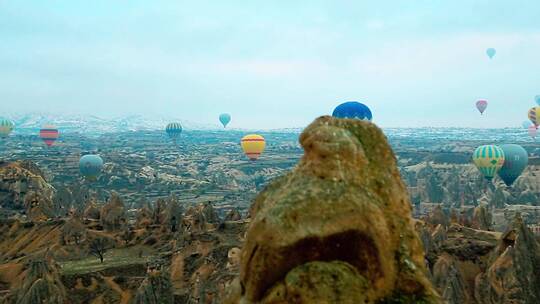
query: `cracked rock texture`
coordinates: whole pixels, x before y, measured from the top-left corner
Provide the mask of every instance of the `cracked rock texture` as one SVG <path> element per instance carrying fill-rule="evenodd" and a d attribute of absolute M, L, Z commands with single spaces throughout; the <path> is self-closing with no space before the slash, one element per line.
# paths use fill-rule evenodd
<path fill-rule="evenodd" d="M 270 184 L 256 199 L 250 211 L 252 221 L 248 229 L 241 257 L 240 277 L 229 289 L 228 303 L 337 303 L 442 303 L 427 278 L 422 245 L 414 229 L 408 195 L 397 168 L 395 157 L 382 131 L 372 123 L 357 120 L 339 119 L 326 116 L 318 118 L 300 135 L 300 142 L 306 153 L 293 171 Z"/>

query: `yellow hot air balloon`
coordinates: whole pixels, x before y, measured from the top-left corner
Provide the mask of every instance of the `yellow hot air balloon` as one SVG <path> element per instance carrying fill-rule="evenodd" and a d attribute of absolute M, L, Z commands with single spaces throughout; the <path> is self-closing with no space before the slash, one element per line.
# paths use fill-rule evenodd
<path fill-rule="evenodd" d="M 241 146 L 244 152 L 249 159 L 254 161 L 258 159 L 264 150 L 266 145 L 265 140 L 261 135 L 255 134 L 250 134 L 243 137 L 241 141 Z"/>
<path fill-rule="evenodd" d="M 528 113 L 528 117 L 533 124 L 537 127 L 540 126 L 540 106 L 536 107 L 534 107 L 530 109 Z"/>
<path fill-rule="evenodd" d="M 476 149 L 473 155 L 473 161 L 476 166 L 486 179 L 491 180 L 495 175 L 499 171 L 503 165 L 505 160 L 505 156 L 503 151 L 500 147 L 493 145 L 483 145 Z"/>

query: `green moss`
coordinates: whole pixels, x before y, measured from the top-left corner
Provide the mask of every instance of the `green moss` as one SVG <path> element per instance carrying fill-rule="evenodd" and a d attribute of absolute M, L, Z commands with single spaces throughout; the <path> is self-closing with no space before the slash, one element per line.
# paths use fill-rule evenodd
<path fill-rule="evenodd" d="M 398 292 L 397 292 L 388 297 L 378 301 L 377 304 L 425 304 L 436 303 L 427 298 L 423 295 L 414 295 L 402 294 Z"/>

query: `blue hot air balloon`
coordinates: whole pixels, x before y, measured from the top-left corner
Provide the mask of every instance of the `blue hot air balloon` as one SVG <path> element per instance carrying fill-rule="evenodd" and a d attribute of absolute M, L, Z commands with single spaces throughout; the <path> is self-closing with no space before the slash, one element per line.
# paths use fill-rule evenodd
<path fill-rule="evenodd" d="M 223 123 L 224 129 L 227 125 L 231 120 L 231 115 L 226 113 L 224 113 L 219 116 L 220 123 L 221 121 L 222 125 Z"/>
<path fill-rule="evenodd" d="M 90 155 L 85 155 L 80 159 L 79 166 L 81 174 L 82 175 L 86 178 L 91 179 L 96 179 L 97 177 L 101 172 L 101 170 L 103 166 L 103 162 L 102 158 L 98 155 L 88 154 Z"/>
<path fill-rule="evenodd" d="M 350 101 L 341 104 L 334 109 L 332 116 L 339 118 L 343 118 L 356 119 L 372 121 L 372 113 L 370 109 L 365 105 L 361 103 L 354 101 Z"/>
<path fill-rule="evenodd" d="M 515 180 L 519 177 L 528 164 L 528 153 L 524 148 L 519 145 L 513 144 L 500 145 L 500 148 L 504 151 L 505 157 L 504 163 L 502 167 L 498 172 L 499 177 L 503 180 L 506 185 L 509 186 L 513 184 Z"/>
<path fill-rule="evenodd" d="M 523 128 L 527 129 L 533 124 L 529 121 L 523 121 L 522 125 L 523 127 Z"/>
<path fill-rule="evenodd" d="M 486 51 L 486 53 L 491 60 L 495 55 L 496 53 L 496 50 L 493 48 L 488 48 Z"/>

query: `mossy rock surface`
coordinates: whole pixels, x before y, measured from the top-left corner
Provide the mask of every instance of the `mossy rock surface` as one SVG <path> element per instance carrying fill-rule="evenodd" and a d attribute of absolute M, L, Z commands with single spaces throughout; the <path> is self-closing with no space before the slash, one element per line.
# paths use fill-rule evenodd
<path fill-rule="evenodd" d="M 334 303 L 353 304 L 366 302 L 365 292 L 369 285 L 368 280 L 361 276 L 355 268 L 347 263 L 336 261 L 331 262 L 311 262 L 297 267 L 288 273 L 285 279 L 274 287 L 264 299 L 261 303 Z"/>
<path fill-rule="evenodd" d="M 353 299 L 366 299 L 367 303 L 386 298 L 398 290 L 405 294 L 436 294 L 425 275 L 423 249 L 413 226 L 409 197 L 396 165 L 396 159 L 382 131 L 371 123 L 357 120 L 339 119 L 325 116 L 319 118 L 304 130 L 299 141 L 306 152 L 293 171 L 270 184 L 256 199 L 250 210 L 252 220 L 248 229 L 242 255 L 238 295 L 231 297 L 231 303 L 258 303 L 272 290 L 283 284 L 288 288 L 287 281 L 295 277 L 292 273 L 302 270 L 304 265 L 327 265 L 318 263 L 342 262 L 354 268 L 370 287 Z M 294 290 L 304 298 L 317 302 L 306 290 L 296 286 Z M 324 281 L 309 281 L 317 291 L 317 283 L 326 286 Z M 343 291 L 335 294 L 347 294 Z"/>

